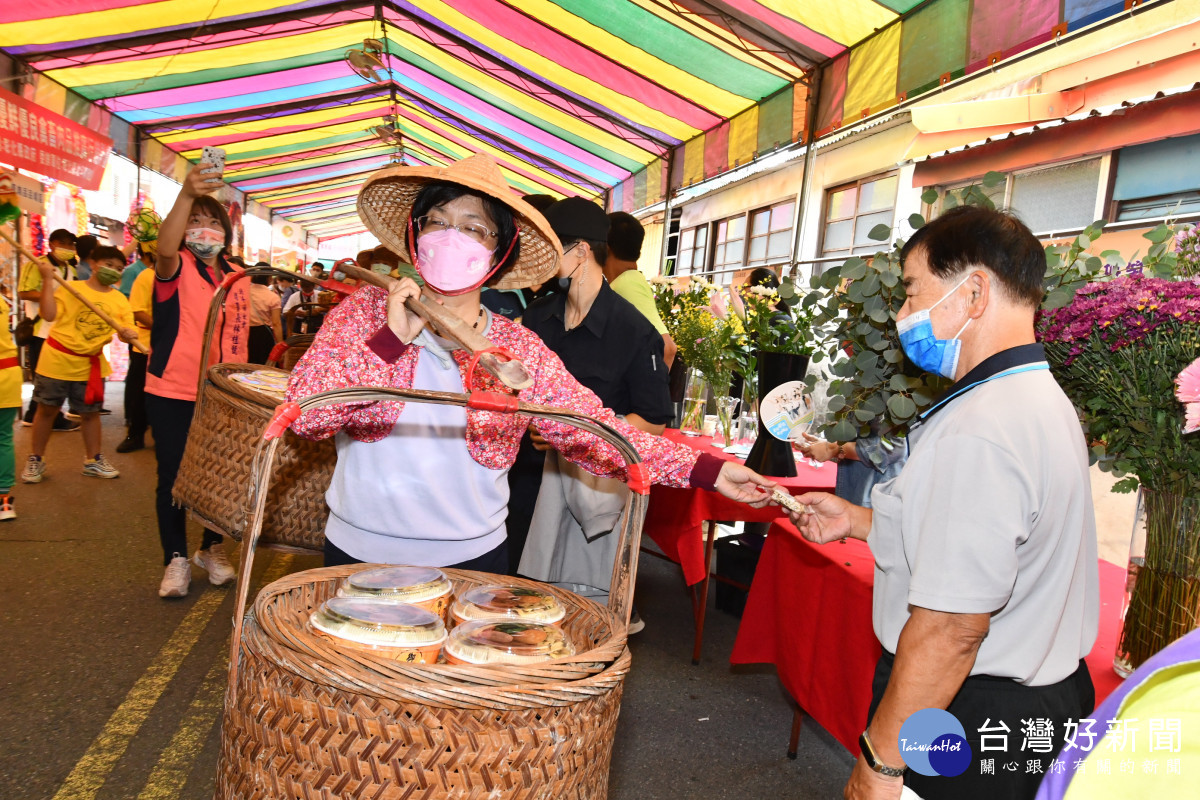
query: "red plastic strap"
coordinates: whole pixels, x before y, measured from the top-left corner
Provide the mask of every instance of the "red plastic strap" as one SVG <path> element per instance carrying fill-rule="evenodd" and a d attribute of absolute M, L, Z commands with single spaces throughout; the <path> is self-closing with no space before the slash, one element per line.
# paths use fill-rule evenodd
<path fill-rule="evenodd" d="M 271 349 L 268 360 L 275 363 L 279 363 L 288 349 L 288 344 L 285 342 L 279 342 Z"/>
<path fill-rule="evenodd" d="M 644 463 L 640 462 L 629 465 L 628 470 L 629 477 L 626 483 L 633 492 L 643 495 L 648 495 L 650 492 L 650 487 L 651 483 L 648 469 Z"/>
<path fill-rule="evenodd" d="M 343 295 L 349 295 L 355 291 L 357 287 L 333 280 L 332 278 L 328 278 L 319 282 L 318 285 L 327 290 Z"/>
<path fill-rule="evenodd" d="M 474 375 L 480 359 L 484 354 L 492 353 L 503 356 L 508 360 L 517 360 L 517 357 L 507 349 L 500 347 L 491 347 L 476 352 L 469 363 L 467 372 L 468 380 L 467 391 L 472 394 L 475 392 L 474 383 Z"/>
<path fill-rule="evenodd" d="M 470 394 L 467 406 L 472 409 L 508 413 L 514 413 L 518 412 L 519 400 L 515 395 L 477 390 L 473 390 Z"/>
<path fill-rule="evenodd" d="M 301 408 L 297 403 L 287 402 L 276 407 L 271 421 L 263 436 L 264 440 L 269 441 L 280 437 L 301 414 Z"/>
<path fill-rule="evenodd" d="M 247 276 L 243 270 L 236 270 L 226 275 L 226 276 L 221 283 L 221 288 L 228 289 L 237 281 Z"/>

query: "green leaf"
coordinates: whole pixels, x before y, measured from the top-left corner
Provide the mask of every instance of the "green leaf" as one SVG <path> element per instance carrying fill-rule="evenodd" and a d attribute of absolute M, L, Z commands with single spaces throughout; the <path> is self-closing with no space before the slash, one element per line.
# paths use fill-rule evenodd
<path fill-rule="evenodd" d="M 790 281 L 784 281 L 778 289 L 778 293 L 781 299 L 788 299 L 795 296 L 796 292 L 794 287 Z"/>
<path fill-rule="evenodd" d="M 885 362 L 892 364 L 898 364 L 902 362 L 904 358 L 903 350 L 897 348 L 896 348 L 882 352 L 882 356 Z"/>
<path fill-rule="evenodd" d="M 889 387 L 896 392 L 905 392 L 909 387 L 906 378 L 903 374 L 897 374 L 892 376 L 888 383 Z"/>
<path fill-rule="evenodd" d="M 1164 242 L 1173 234 L 1171 230 L 1166 224 L 1159 224 L 1156 228 L 1144 234 L 1143 237 L 1156 244 Z"/>
<path fill-rule="evenodd" d="M 868 238 L 875 241 L 887 241 L 891 236 L 892 230 L 891 226 L 881 223 L 874 226 L 868 233 Z"/>
<path fill-rule="evenodd" d="M 1139 485 L 1139 481 L 1136 476 L 1128 476 L 1114 483 L 1110 490 L 1115 493 L 1130 493 L 1136 490 Z"/>
<path fill-rule="evenodd" d="M 895 394 L 888 400 L 887 405 L 889 411 L 894 419 L 900 421 L 909 419 L 916 414 L 916 405 L 908 396 L 901 394 Z"/>
<path fill-rule="evenodd" d="M 855 357 L 854 362 L 855 366 L 860 370 L 865 371 L 873 369 L 877 366 L 878 360 L 877 356 L 872 352 L 867 351 L 860 353 Z"/>
<path fill-rule="evenodd" d="M 847 419 L 840 419 L 829 432 L 829 438 L 833 441 L 843 442 L 852 441 L 858 437 L 858 428 Z"/>
<path fill-rule="evenodd" d="M 867 273 L 867 263 L 862 258 L 854 257 L 845 262 L 841 267 L 840 276 L 843 280 L 854 281 L 862 279 Z"/>
<path fill-rule="evenodd" d="M 875 322 L 881 324 L 885 324 L 890 321 L 890 313 L 885 309 L 880 308 L 869 312 L 870 319 Z"/>
<path fill-rule="evenodd" d="M 1091 240 L 1085 232 L 1077 237 L 1076 236 L 1075 245 L 1080 250 L 1085 250 L 1091 246 Z"/>
<path fill-rule="evenodd" d="M 960 204 L 955 192 L 947 192 L 944 199 L 944 210 L 948 210 L 958 206 Z"/>
<path fill-rule="evenodd" d="M 939 191 L 934 187 L 928 187 L 921 193 L 921 201 L 927 205 L 933 205 L 939 199 Z"/>
<path fill-rule="evenodd" d="M 828 398 L 827 408 L 830 413 L 836 413 L 842 410 L 846 405 L 846 401 L 844 397 L 840 395 L 833 395 Z"/>
<path fill-rule="evenodd" d="M 916 213 L 909 215 L 908 220 L 909 226 L 915 230 L 924 226 L 926 222 L 924 218 L 921 214 Z"/>
<path fill-rule="evenodd" d="M 854 415 L 857 420 L 864 423 L 870 422 L 876 415 L 869 410 L 864 408 L 855 410 Z"/>
<path fill-rule="evenodd" d="M 983 176 L 982 181 L 983 186 L 987 188 L 994 188 L 1004 183 L 1006 179 L 1005 173 L 994 171 L 989 171 Z"/>
<path fill-rule="evenodd" d="M 1074 294 L 1072 291 L 1062 288 L 1058 288 L 1049 293 L 1043 303 L 1043 308 L 1047 310 L 1051 310 L 1063 307 L 1069 304 L 1073 298 Z"/>

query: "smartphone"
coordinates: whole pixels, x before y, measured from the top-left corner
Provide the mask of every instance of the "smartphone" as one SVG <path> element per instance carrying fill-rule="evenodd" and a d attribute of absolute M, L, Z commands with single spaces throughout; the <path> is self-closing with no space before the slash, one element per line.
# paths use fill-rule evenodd
<path fill-rule="evenodd" d="M 202 174 L 210 175 L 206 182 L 211 183 L 220 183 L 224 171 L 226 159 L 226 151 L 222 148 L 210 146 L 203 146 L 202 151 L 201 161 L 206 162 L 212 165 L 211 167 L 202 171 Z"/>

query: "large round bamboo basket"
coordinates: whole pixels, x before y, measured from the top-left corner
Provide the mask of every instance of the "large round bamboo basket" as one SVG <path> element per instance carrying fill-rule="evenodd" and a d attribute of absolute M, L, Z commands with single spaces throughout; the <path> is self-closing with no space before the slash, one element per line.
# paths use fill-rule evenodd
<path fill-rule="evenodd" d="M 217 800 L 251 800 L 255 798 L 375 798 L 385 800 L 448 798 L 546 800 L 603 800 L 607 795 L 608 771 L 624 679 L 630 664 L 626 635 L 648 491 L 645 469 L 633 447 L 614 429 L 574 412 L 519 403 L 515 397 L 478 392 L 468 395 L 414 390 L 357 388 L 327 392 L 278 409 L 271 428 L 280 428 L 305 410 L 335 403 L 397 401 L 457 405 L 563 421 L 595 435 L 626 461 L 631 488 L 618 526 L 620 539 L 607 608 L 565 590 L 524 581 L 554 591 L 568 612 L 562 624 L 576 647 L 576 656 L 533 665 L 428 665 L 400 663 L 355 650 L 340 651 L 308 628 L 308 614 L 336 591 L 337 579 L 369 565 L 314 570 L 280 579 L 261 592 L 251 613 L 245 613 L 254 555 L 264 527 L 280 437 L 267 437 L 254 461 L 254 504 L 241 553 L 217 789 Z M 446 570 L 458 590 L 498 578 L 481 573 Z"/>
<path fill-rule="evenodd" d="M 256 365 L 222 363 L 211 367 L 201 388 L 180 469 L 173 490 L 174 498 L 205 526 L 240 541 L 250 524 L 254 460 L 264 429 L 281 399 L 230 378 L 239 372 L 268 371 L 284 374 L 282 370 Z M 325 524 L 329 511 L 323 499 L 337 460 L 333 440 L 311 441 L 289 432 L 284 435 L 267 504 L 262 535 L 262 544 L 318 551 L 323 549 Z"/>
<path fill-rule="evenodd" d="M 569 613 L 562 625 L 581 652 L 577 657 L 528 667 L 414 666 L 337 650 L 308 627 L 309 613 L 335 593 L 339 578 L 371 564 L 313 570 L 281 579 L 260 592 L 243 630 L 235 704 L 226 705 L 216 796 L 220 800 L 295 797 L 348 798 L 543 798 L 547 800 L 592 800 L 606 797 L 610 759 L 624 681 L 630 662 L 622 623 L 606 608 L 565 591 L 554 590 Z M 457 591 L 497 579 L 494 575 L 446 570 Z"/>

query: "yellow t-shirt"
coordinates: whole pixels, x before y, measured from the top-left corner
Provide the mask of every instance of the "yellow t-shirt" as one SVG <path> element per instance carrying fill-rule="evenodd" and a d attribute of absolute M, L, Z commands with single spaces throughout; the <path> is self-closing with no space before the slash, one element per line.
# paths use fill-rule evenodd
<path fill-rule="evenodd" d="M 18 292 L 41 291 L 43 282 L 41 273 L 34 262 L 26 261 L 22 269 L 18 283 Z M 67 280 L 76 280 L 76 270 L 74 266 L 55 266 L 61 277 Z M 40 313 L 39 302 L 34 300 L 25 300 L 25 315 L 31 318 L 36 316 Z M 41 338 L 46 338 L 50 329 L 51 323 L 41 320 L 35 329 L 35 334 Z"/>
<path fill-rule="evenodd" d="M 130 292 L 129 301 L 132 313 L 143 312 L 148 315 L 153 316 L 153 295 L 155 272 L 154 268 L 148 268 L 140 273 L 135 279 Z M 143 326 L 135 320 L 134 324 L 138 332 L 138 341 L 148 353 L 150 347 L 150 341 L 151 329 Z"/>
<path fill-rule="evenodd" d="M 60 285 L 54 294 L 58 312 L 47 337 L 56 340 L 74 353 L 84 354 L 78 356 L 55 350 L 48 342 L 42 349 L 35 372 L 45 377 L 68 381 L 87 381 L 90 370 L 90 355 L 100 354 L 102 375 L 108 375 L 111 370 L 102 353 L 103 347 L 113 338 L 114 330 Z M 113 286 L 102 292 L 93 289 L 84 281 L 71 281 L 69 285 L 124 327 L 133 327 L 133 320 L 129 300 Z"/>
<path fill-rule="evenodd" d="M 0 408 L 20 407 L 22 403 L 21 389 L 23 378 L 20 365 L 15 365 L 10 367 L 0 368 Z M 11 336 L 0 335 L 0 360 L 17 357 L 17 348 Z M 0 296 L 0 316 L 7 318 L 10 312 L 10 306 L 4 298 Z"/>
<path fill-rule="evenodd" d="M 631 304 L 644 316 L 648 319 L 659 334 L 664 334 L 668 332 L 657 310 L 652 289 L 644 275 L 636 269 L 630 269 L 620 274 L 611 282 L 610 287 L 615 292 Z"/>

